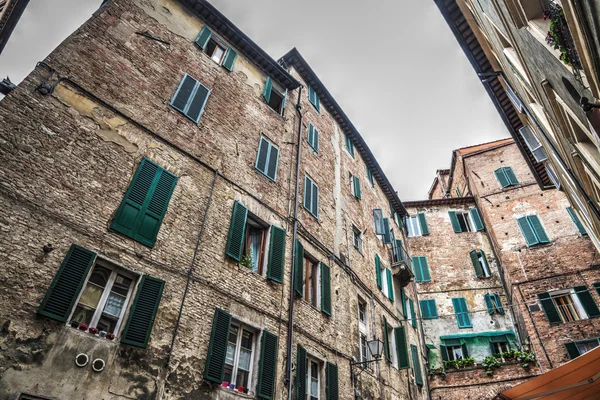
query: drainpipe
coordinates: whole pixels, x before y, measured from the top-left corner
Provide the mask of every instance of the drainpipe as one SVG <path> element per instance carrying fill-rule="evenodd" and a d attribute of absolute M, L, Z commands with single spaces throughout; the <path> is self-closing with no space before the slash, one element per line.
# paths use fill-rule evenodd
<path fill-rule="evenodd" d="M 423 322 L 420 307 L 420 303 L 418 295 L 416 281 L 413 280 L 412 285 L 413 288 L 416 306 L 416 311 L 419 325 L 417 334 L 418 334 L 420 340 L 422 352 L 426 355 L 425 360 L 427 361 L 424 365 L 424 378 L 425 388 L 427 395 L 427 399 L 431 400 L 431 394 L 429 382 L 429 373 L 430 367 L 428 353 L 429 351 L 426 345 L 426 341 L 424 333 Z M 405 320 L 405 326 L 408 327 L 408 320 Z M 409 384 L 409 391 L 410 389 L 410 382 Z"/>
<path fill-rule="evenodd" d="M 291 268 L 290 271 L 290 287 L 288 311 L 287 337 L 286 344 L 286 370 L 285 383 L 288 389 L 288 400 L 292 400 L 292 355 L 293 333 L 293 313 L 295 296 L 294 289 L 294 283 L 296 260 L 296 245 L 298 222 L 299 193 L 301 156 L 302 125 L 303 117 L 301 110 L 301 95 L 303 86 L 299 86 L 298 99 L 295 109 L 299 119 L 298 126 L 296 164 L 295 191 L 294 202 L 293 226 Z"/>

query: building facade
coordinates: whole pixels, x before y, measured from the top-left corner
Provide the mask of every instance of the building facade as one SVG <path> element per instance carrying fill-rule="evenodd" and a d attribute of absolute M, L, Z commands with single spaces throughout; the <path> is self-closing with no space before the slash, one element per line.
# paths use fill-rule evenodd
<path fill-rule="evenodd" d="M 420 336 L 403 305 L 405 299 L 417 300 L 401 225 L 406 211 L 363 139 L 306 61 L 293 49 L 277 63 L 205 0 L 114 0 L 107 3 L 42 62 L 0 104 L 2 231 L 0 249 L 2 254 L 0 400 L 60 398 L 211 399 L 261 398 L 266 399 L 426 399 L 428 385 Z M 374 339 L 381 341 L 381 360 L 375 361 L 368 347 Z"/>
<path fill-rule="evenodd" d="M 0 54 L 1 54 L 13 31 L 29 2 L 29 0 L 0 0 Z"/>

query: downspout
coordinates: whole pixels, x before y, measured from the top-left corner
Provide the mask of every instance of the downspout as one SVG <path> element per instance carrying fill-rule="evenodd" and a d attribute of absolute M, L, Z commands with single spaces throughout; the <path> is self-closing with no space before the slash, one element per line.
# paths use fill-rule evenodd
<path fill-rule="evenodd" d="M 424 371 L 425 375 L 423 380 L 425 384 L 425 388 L 427 395 L 427 399 L 431 400 L 431 397 L 429 381 L 429 373 L 430 367 L 428 353 L 429 351 L 426 345 L 422 320 L 419 297 L 418 297 L 416 281 L 413 280 L 412 284 L 413 288 L 419 325 L 418 333 L 421 344 L 421 348 L 423 352 L 426 356 L 425 359 L 426 361 Z M 409 327 L 408 326 L 408 322 L 409 321 L 405 320 L 405 326 Z M 410 389 L 410 383 L 409 385 L 409 391 Z"/>
<path fill-rule="evenodd" d="M 293 326 L 294 322 L 293 315 L 295 295 L 294 290 L 294 283 L 296 260 L 296 244 L 298 224 L 299 190 L 300 179 L 301 151 L 302 128 L 303 116 L 301 110 L 301 104 L 302 84 L 298 92 L 298 98 L 296 106 L 296 112 L 299 118 L 297 140 L 296 169 L 294 203 L 293 222 L 292 251 L 290 275 L 290 286 L 288 312 L 287 337 L 286 344 L 286 370 L 285 383 L 288 389 L 288 400 L 292 400 L 292 355 L 293 333 Z"/>
<path fill-rule="evenodd" d="M 534 328 L 537 338 L 540 342 L 542 349 L 551 369 L 554 368 L 551 360 L 545 348 L 543 340 L 542 340 L 538 329 L 530 309 L 527 303 L 525 301 L 525 307 L 527 308 L 528 314 L 530 318 Z M 521 289 L 520 284 L 516 284 L 520 297 L 519 303 L 525 300 Z M 543 373 L 543 369 L 541 364 L 538 359 L 538 365 Z"/>

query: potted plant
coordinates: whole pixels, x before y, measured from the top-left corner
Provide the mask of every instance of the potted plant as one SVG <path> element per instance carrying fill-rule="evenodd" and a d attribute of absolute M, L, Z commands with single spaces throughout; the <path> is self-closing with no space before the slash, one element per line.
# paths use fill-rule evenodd
<path fill-rule="evenodd" d="M 89 333 L 94 335 L 98 334 L 98 329 L 94 327 L 88 329 Z"/>
<path fill-rule="evenodd" d="M 72 328 L 76 328 L 76 330 L 79 326 L 81 324 L 77 321 L 72 320 L 70 323 L 70 325 Z"/>
<path fill-rule="evenodd" d="M 88 325 L 86 324 L 79 324 L 79 330 L 84 331 L 86 331 L 88 329 Z"/>
<path fill-rule="evenodd" d="M 492 376 L 494 372 L 494 369 L 500 368 L 500 362 L 499 362 L 497 357 L 495 356 L 488 356 L 482 361 L 482 365 L 485 369 L 485 371 L 488 376 Z"/>
<path fill-rule="evenodd" d="M 252 269 L 253 267 L 253 253 L 251 249 L 248 254 L 248 255 L 243 256 L 240 262 L 241 265 L 249 269 Z"/>
<path fill-rule="evenodd" d="M 244 387 L 240 385 L 237 389 L 238 392 L 243 393 L 244 391 Z"/>
<path fill-rule="evenodd" d="M 106 333 L 106 339 L 111 340 L 113 340 L 115 336 L 113 335 L 115 334 L 110 333 Z"/>

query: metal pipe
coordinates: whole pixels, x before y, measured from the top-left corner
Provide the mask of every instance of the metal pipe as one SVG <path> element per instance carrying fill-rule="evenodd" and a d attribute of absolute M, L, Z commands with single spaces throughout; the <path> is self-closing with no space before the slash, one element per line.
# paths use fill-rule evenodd
<path fill-rule="evenodd" d="M 296 163 L 295 191 L 294 200 L 293 226 L 292 245 L 292 251 L 290 275 L 290 286 L 288 312 L 287 337 L 286 344 L 286 370 L 285 383 L 288 389 L 288 400 L 292 400 L 292 357 L 293 329 L 294 315 L 293 315 L 295 295 L 294 290 L 294 282 L 296 262 L 296 244 L 298 224 L 299 190 L 300 179 L 301 153 L 302 128 L 303 116 L 301 110 L 301 98 L 303 85 L 300 85 L 298 93 L 298 100 L 295 108 L 299 119 L 298 125 Z"/>
<path fill-rule="evenodd" d="M 551 369 L 553 369 L 553 365 L 551 360 L 550 359 L 543 342 L 541 338 L 540 334 L 530 309 L 529 310 L 529 306 L 525 303 L 525 306 L 527 310 L 535 331 L 537 338 L 539 341 L 541 345 L 542 349 Z M 520 284 L 516 284 L 520 297 L 519 303 L 524 302 L 525 302 L 525 298 L 524 297 L 521 289 Z M 543 373 L 543 369 L 541 367 L 541 363 L 538 362 L 539 366 Z"/>

